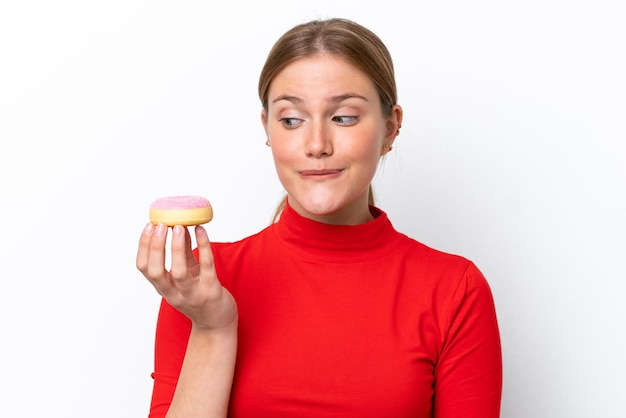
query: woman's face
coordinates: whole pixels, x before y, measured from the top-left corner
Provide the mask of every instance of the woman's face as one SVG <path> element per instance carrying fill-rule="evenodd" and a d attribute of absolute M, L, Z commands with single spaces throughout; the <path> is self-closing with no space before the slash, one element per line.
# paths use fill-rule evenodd
<path fill-rule="evenodd" d="M 288 195 L 290 206 L 304 217 L 331 224 L 359 224 L 371 219 L 368 204 L 368 189 L 375 173 L 381 156 L 389 149 L 384 144 L 392 145 L 403 114 L 399 106 L 394 106 L 391 117 L 384 118 L 376 88 L 366 74 L 339 57 L 327 54 L 320 54 L 300 59 L 290 64 L 277 74 L 271 83 L 268 94 L 268 109 L 262 113 L 262 119 L 272 151 L 278 176 Z"/>

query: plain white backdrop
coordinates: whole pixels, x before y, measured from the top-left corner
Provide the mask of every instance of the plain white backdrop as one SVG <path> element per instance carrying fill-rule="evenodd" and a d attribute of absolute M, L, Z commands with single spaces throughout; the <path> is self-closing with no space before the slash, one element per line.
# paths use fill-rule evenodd
<path fill-rule="evenodd" d="M 470 258 L 482 269 L 492 286 L 500 322 L 504 359 L 503 418 L 626 417 L 626 266 L 626 151 L 626 68 L 624 10 L 620 1 L 442 1 L 438 2 L 288 1 L 175 2 L 136 0 L 93 2 L 63 0 L 4 2 L 0 5 L 0 290 L 0 415 L 14 417 L 146 417 L 151 389 L 153 337 L 159 297 L 134 267 L 135 248 L 153 198 L 171 194 L 201 194 L 214 204 L 215 218 L 207 227 L 213 241 L 236 240 L 264 228 L 282 194 L 260 122 L 256 82 L 266 54 L 277 37 L 294 24 L 317 17 L 349 17 L 369 27 L 385 41 L 395 59 L 400 101 L 406 111 L 402 132 L 374 181 L 379 206 L 388 212 L 396 228 L 429 245 Z"/>

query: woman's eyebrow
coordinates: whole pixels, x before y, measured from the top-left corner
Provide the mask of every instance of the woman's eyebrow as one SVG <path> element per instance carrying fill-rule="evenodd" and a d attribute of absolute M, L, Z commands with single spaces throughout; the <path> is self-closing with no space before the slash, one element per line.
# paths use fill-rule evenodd
<path fill-rule="evenodd" d="M 338 95 L 327 98 L 327 102 L 334 103 L 338 103 L 350 99 L 354 98 L 361 99 L 365 101 L 369 100 L 365 97 L 356 93 L 346 93 L 344 94 Z M 274 103 L 284 100 L 288 101 L 294 104 L 298 104 L 302 103 L 302 99 L 295 96 L 287 95 L 279 95 L 271 102 Z"/>
<path fill-rule="evenodd" d="M 294 96 L 286 95 L 281 95 L 272 100 L 272 103 L 275 103 L 284 100 L 288 101 L 294 104 L 298 104 L 302 102 L 303 101 L 299 98 Z"/>
<path fill-rule="evenodd" d="M 339 95 L 331 97 L 326 101 L 333 103 L 337 103 L 350 99 L 354 98 L 361 99 L 365 101 L 369 100 L 365 97 L 356 93 L 346 93 L 344 94 Z"/>

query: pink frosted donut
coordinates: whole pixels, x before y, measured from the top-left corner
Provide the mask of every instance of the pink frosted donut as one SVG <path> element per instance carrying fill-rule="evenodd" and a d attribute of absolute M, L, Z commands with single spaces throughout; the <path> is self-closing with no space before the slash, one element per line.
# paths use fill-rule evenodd
<path fill-rule="evenodd" d="M 164 224 L 170 226 L 179 225 L 188 226 L 204 224 L 210 221 L 213 216 L 212 206 L 208 200 L 199 196 L 169 196 L 159 198 L 152 202 L 150 206 L 150 221 L 154 224 Z"/>

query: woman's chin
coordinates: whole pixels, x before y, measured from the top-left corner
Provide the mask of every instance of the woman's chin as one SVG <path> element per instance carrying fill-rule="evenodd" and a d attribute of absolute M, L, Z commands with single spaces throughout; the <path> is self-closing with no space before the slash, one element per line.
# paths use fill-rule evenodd
<path fill-rule="evenodd" d="M 367 221 L 366 217 L 370 214 L 366 199 L 360 206 L 355 199 L 347 203 L 336 199 L 337 198 L 297 200 L 290 196 L 289 203 L 292 208 L 302 216 L 314 220 L 331 224 L 357 224 Z M 358 210 L 361 205 L 362 210 Z"/>

